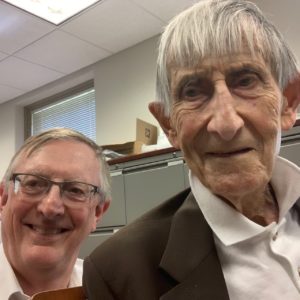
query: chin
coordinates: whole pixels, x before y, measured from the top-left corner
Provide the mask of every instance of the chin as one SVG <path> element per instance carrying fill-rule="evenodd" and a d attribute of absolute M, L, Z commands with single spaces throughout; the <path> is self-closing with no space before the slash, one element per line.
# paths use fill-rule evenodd
<path fill-rule="evenodd" d="M 53 266 L 58 264 L 63 256 L 57 249 L 45 249 L 45 247 L 42 248 L 44 249 L 37 249 L 31 250 L 28 254 L 26 259 L 28 263 L 39 266 L 41 268 L 53 268 Z"/>
<path fill-rule="evenodd" d="M 236 197 L 240 197 L 244 195 L 253 193 L 266 187 L 269 181 L 269 177 L 264 174 L 254 173 L 248 173 L 244 174 L 238 173 L 233 174 L 229 174 L 218 176 L 214 176 L 208 180 L 207 185 L 210 190 L 215 194 L 221 196 L 225 198 Z"/>

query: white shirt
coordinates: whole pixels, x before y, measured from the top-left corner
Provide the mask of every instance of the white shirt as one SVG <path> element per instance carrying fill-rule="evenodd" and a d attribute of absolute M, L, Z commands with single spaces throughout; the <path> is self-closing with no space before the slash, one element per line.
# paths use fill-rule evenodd
<path fill-rule="evenodd" d="M 21 300 L 30 299 L 30 297 L 26 296 L 23 292 L 14 273 L 14 272 L 5 255 L 2 243 L 0 243 L 0 300 Z M 83 260 L 77 258 L 71 277 L 69 287 L 82 286 Z"/>
<path fill-rule="evenodd" d="M 279 219 L 278 223 L 273 222 L 266 227 L 258 225 L 244 216 L 206 189 L 194 175 L 190 173 L 190 182 L 192 190 L 197 202 L 214 234 L 214 238 L 229 294 L 230 300 L 280 300 L 284 299 L 291 300 L 300 300 L 300 279 L 298 270 L 300 269 L 300 217 L 296 209 L 291 207 L 296 203 L 300 206 L 300 187 L 300 168 L 285 159 L 277 157 L 271 182 L 279 207 Z"/>

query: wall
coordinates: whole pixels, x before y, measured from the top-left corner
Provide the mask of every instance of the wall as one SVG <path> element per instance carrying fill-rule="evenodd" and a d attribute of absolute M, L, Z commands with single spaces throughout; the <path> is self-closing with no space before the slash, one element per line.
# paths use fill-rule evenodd
<path fill-rule="evenodd" d="M 23 138 L 23 132 L 21 132 L 17 129 L 21 126 L 23 126 L 23 118 L 22 109 L 13 103 L 14 104 L 5 103 L 0 106 L 0 135 L 1 139 L 0 146 L 1 144 L 0 167 L 0 171 L 1 179 L 4 174 L 7 166 L 12 156 L 19 146 L 18 140 Z"/>
<path fill-rule="evenodd" d="M 135 127 L 136 117 L 140 118 L 153 124 L 157 125 L 155 120 L 148 111 L 147 106 L 148 102 L 154 99 L 155 91 L 155 68 L 157 36 L 128 49 L 114 55 L 106 59 L 45 86 L 6 103 L 0 104 L 0 143 L 1 147 L 0 164 L 0 179 L 4 174 L 6 169 L 11 158 L 15 152 L 22 144 L 24 140 L 24 126 L 23 107 L 29 104 L 60 92 L 90 79 L 94 79 L 96 94 L 97 131 L 96 136 L 97 142 L 102 145 L 113 143 L 120 143 L 133 140 L 135 139 Z"/>
<path fill-rule="evenodd" d="M 120 143 L 135 140 L 136 117 L 151 123 L 156 124 L 155 120 L 148 111 L 147 106 L 149 102 L 154 100 L 155 94 L 156 54 L 157 39 L 155 38 L 146 41 L 136 46 L 98 63 L 95 73 L 95 83 L 97 102 L 97 142 L 100 144 L 109 144 Z"/>

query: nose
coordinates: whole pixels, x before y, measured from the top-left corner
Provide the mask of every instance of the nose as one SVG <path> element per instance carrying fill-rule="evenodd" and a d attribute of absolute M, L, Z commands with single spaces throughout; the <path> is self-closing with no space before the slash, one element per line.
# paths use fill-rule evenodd
<path fill-rule="evenodd" d="M 217 84 L 213 97 L 211 100 L 212 102 L 211 116 L 207 125 L 208 132 L 213 133 L 217 133 L 223 140 L 228 141 L 232 140 L 239 130 L 244 126 L 244 122 L 240 115 L 238 114 L 236 106 L 237 106 L 236 100 L 233 97 L 225 82 Z"/>
<path fill-rule="evenodd" d="M 46 193 L 38 204 L 37 210 L 45 216 L 46 218 L 51 219 L 55 218 L 64 214 L 65 207 L 63 201 L 59 186 L 53 185 L 52 186 L 48 192 L 49 193 Z"/>

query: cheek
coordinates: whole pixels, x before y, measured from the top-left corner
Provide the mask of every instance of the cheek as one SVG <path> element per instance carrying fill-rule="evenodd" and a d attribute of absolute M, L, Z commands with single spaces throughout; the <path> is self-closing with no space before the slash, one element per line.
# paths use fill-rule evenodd
<path fill-rule="evenodd" d="M 1 213 L 1 222 L 6 225 L 1 227 L 2 232 L 2 239 L 8 240 L 12 243 L 17 240 L 19 243 L 24 237 L 22 229 L 23 227 L 22 220 L 29 215 L 32 211 L 32 204 L 24 203 L 10 197 L 9 198 Z"/>
<path fill-rule="evenodd" d="M 86 232 L 90 232 L 92 228 L 95 217 L 95 213 L 94 210 L 86 208 L 87 209 L 85 209 L 70 211 L 70 216 L 73 224 L 78 230 Z"/>
<path fill-rule="evenodd" d="M 252 121 L 252 125 L 254 125 L 258 131 L 263 135 L 267 135 L 276 136 L 280 123 L 280 99 L 278 93 L 266 93 L 266 95 L 258 99 L 254 102 L 250 108 L 249 112 L 251 115 Z"/>
<path fill-rule="evenodd" d="M 9 197 L 7 202 L 5 206 L 3 207 L 2 216 L 4 218 L 21 219 L 27 215 L 31 211 L 32 211 L 35 206 L 36 205 L 32 203 L 28 203 L 15 198 L 16 197 Z"/>
<path fill-rule="evenodd" d="M 195 105 L 183 103 L 178 104 L 180 105 L 175 105 L 172 111 L 171 116 L 171 125 L 176 131 L 177 135 L 181 141 L 185 140 L 190 142 L 197 134 L 203 127 L 204 121 L 199 111 Z"/>

